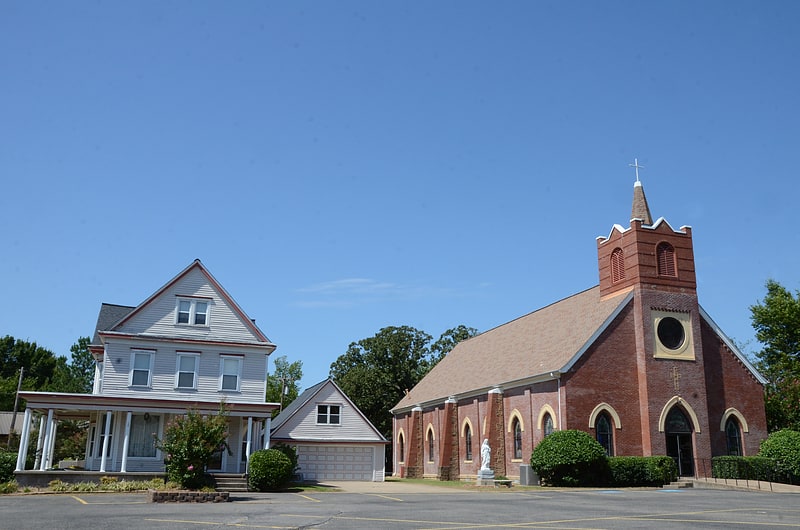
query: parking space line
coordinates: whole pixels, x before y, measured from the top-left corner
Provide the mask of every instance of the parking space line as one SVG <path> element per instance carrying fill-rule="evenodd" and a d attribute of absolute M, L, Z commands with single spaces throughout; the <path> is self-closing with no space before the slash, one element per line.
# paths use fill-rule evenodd
<path fill-rule="evenodd" d="M 314 502 L 322 502 L 319 500 L 302 494 L 296 493 L 295 493 L 293 494 L 297 496 Z"/>
<path fill-rule="evenodd" d="M 70 496 L 70 497 L 76 500 L 80 503 L 85 505 L 89 504 L 89 503 L 77 496 L 73 495 Z"/>

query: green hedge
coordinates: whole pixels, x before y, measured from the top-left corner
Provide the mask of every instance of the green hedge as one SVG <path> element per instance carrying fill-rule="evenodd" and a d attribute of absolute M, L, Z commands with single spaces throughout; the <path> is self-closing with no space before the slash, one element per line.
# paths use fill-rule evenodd
<path fill-rule="evenodd" d="M 780 482 L 796 483 L 800 482 L 800 432 L 787 429 L 783 429 L 770 434 L 767 439 L 761 442 L 760 449 L 758 456 L 770 458 L 775 461 L 776 469 L 777 474 L 782 477 Z"/>
<path fill-rule="evenodd" d="M 774 459 L 760 456 L 719 456 L 712 458 L 712 474 L 713 478 L 728 479 L 757 480 L 762 481 L 781 482 L 779 475 L 776 471 L 776 464 Z"/>
<path fill-rule="evenodd" d="M 620 456 L 607 458 L 610 471 L 610 485 L 620 487 L 649 486 L 661 486 L 677 479 L 677 467 L 675 462 L 672 458 L 665 456 L 642 457 L 634 456 Z"/>

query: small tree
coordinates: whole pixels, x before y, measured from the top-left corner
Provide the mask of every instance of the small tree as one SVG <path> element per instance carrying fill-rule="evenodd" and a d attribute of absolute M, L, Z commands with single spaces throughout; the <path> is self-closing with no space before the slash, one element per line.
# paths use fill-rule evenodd
<path fill-rule="evenodd" d="M 208 464 L 215 453 L 225 450 L 231 455 L 227 442 L 227 410 L 222 403 L 217 414 L 204 416 L 195 410 L 189 410 L 185 416 L 178 416 L 169 422 L 165 430 L 164 438 L 157 441 L 157 446 L 163 453 L 168 479 L 179 484 L 184 489 L 199 489 L 208 483 L 205 474 Z"/>
<path fill-rule="evenodd" d="M 577 486 L 599 484 L 604 483 L 608 475 L 608 465 L 605 450 L 595 439 L 585 432 L 577 430 L 555 431 L 546 437 L 537 445 L 532 454 L 530 462 L 532 469 L 540 476 L 544 483 L 555 486 Z"/>

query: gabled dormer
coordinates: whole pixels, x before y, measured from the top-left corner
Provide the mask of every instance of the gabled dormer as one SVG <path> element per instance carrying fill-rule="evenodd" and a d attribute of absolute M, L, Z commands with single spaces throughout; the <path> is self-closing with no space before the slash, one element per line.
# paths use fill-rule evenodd
<path fill-rule="evenodd" d="M 616 224 L 608 236 L 597 238 L 599 276 L 601 297 L 632 289 L 638 285 L 646 288 L 666 290 L 696 291 L 696 280 L 691 229 L 686 225 L 675 231 L 663 217 L 653 222 L 641 182 L 637 180 L 635 184 L 631 219 L 628 229 Z"/>

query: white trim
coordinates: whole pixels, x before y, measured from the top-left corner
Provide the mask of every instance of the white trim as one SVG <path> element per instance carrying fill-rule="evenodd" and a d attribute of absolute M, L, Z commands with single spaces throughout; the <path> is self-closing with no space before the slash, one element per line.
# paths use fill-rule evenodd
<path fill-rule="evenodd" d="M 721 419 L 720 426 L 720 431 L 726 432 L 726 426 L 727 420 L 731 417 L 735 417 L 739 422 L 743 433 L 748 433 L 749 429 L 748 425 L 742 413 L 735 408 L 731 407 L 726 410 L 723 415 Z"/>
<path fill-rule="evenodd" d="M 177 296 L 175 305 L 174 322 L 175 326 L 182 326 L 206 328 L 210 327 L 211 313 L 213 298 L 182 296 Z M 203 323 L 197 323 L 198 316 L 204 313 L 197 311 L 198 304 L 205 304 L 205 318 Z M 181 311 L 181 303 L 189 304 L 188 311 Z M 187 322 L 180 322 L 180 314 L 187 314 Z"/>
<path fill-rule="evenodd" d="M 666 418 L 673 406 L 680 404 L 689 416 L 693 424 L 695 433 L 701 433 L 700 424 L 697 415 L 691 406 L 679 396 L 674 396 L 666 402 L 660 414 L 658 426 L 659 432 L 665 432 L 665 428 Z"/>
<path fill-rule="evenodd" d="M 176 352 L 176 365 L 174 385 L 176 390 L 197 390 L 198 384 L 198 370 L 200 354 L 199 352 L 190 352 L 178 350 Z M 194 358 L 194 367 L 191 373 L 193 376 L 192 386 L 180 386 L 180 375 L 183 373 L 189 373 L 189 371 L 181 370 L 181 358 Z"/>
<path fill-rule="evenodd" d="M 589 417 L 589 429 L 595 429 L 597 418 L 603 411 L 609 414 L 613 421 L 616 429 L 621 429 L 621 421 L 619 415 L 613 407 L 607 403 L 604 402 L 599 404 L 594 408 Z"/>
<path fill-rule="evenodd" d="M 241 379 L 243 359 L 242 357 L 237 355 L 221 354 L 220 357 L 220 370 L 218 391 L 223 392 L 240 392 L 241 384 Z M 224 380 L 224 376 L 230 376 L 235 374 L 225 373 L 224 369 L 226 360 L 233 360 L 237 361 L 236 385 L 235 389 L 227 388 L 223 388 Z"/>
<path fill-rule="evenodd" d="M 128 383 L 130 387 L 143 388 L 152 388 L 153 365 L 154 365 L 155 350 L 149 349 L 131 349 L 130 358 Z M 146 384 L 134 384 L 134 372 L 144 370 L 141 368 L 136 368 L 135 363 L 137 355 L 148 355 L 149 358 L 147 372 L 147 380 Z"/>

